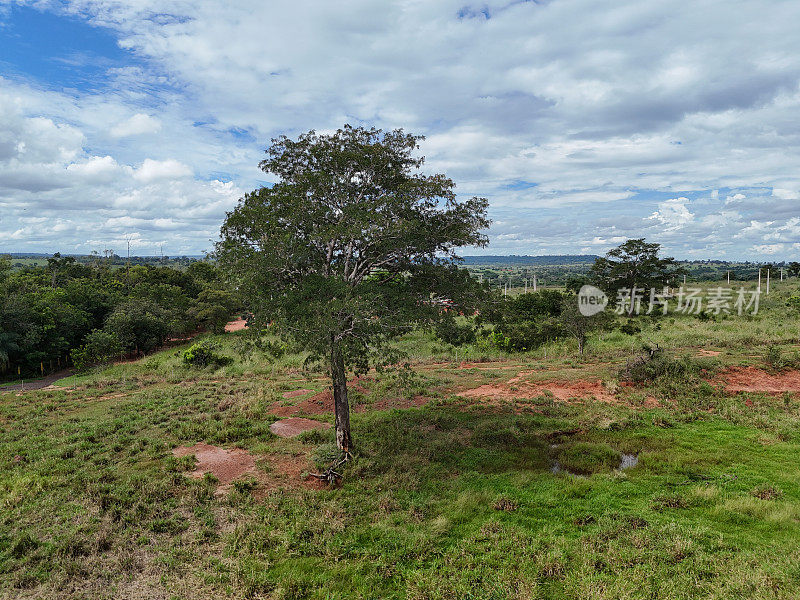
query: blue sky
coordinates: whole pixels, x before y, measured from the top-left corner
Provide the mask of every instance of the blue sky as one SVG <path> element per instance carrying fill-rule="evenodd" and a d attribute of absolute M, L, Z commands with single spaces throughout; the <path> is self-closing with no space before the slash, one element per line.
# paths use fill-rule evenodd
<path fill-rule="evenodd" d="M 0 65 L 4 76 L 34 81 L 40 85 L 57 89 L 73 88 L 77 94 L 91 90 L 100 90 L 107 82 L 109 68 L 131 65 L 137 62 L 132 54 L 121 49 L 113 32 L 103 28 L 92 26 L 80 18 L 63 16 L 23 6 L 12 6 L 8 10 L 0 30 L 0 45 L 3 49 Z"/>
<path fill-rule="evenodd" d="M 323 131 L 348 123 L 403 128 L 425 135 L 426 170 L 445 172 L 457 182 L 459 194 L 489 197 L 493 223 L 487 254 L 601 253 L 629 237 L 648 237 L 679 258 L 800 259 L 800 124 L 800 40 L 794 30 L 800 7 L 793 2 L 725 2 L 705 0 L 681 5 L 620 1 L 611 5 L 581 0 L 538 2 L 391 1 L 215 2 L 136 0 L 0 1 L 0 251 L 86 251 L 122 248 L 130 238 L 137 253 L 195 254 L 210 249 L 224 215 L 245 192 L 272 180 L 256 167 L 270 138 L 315 129 Z"/>

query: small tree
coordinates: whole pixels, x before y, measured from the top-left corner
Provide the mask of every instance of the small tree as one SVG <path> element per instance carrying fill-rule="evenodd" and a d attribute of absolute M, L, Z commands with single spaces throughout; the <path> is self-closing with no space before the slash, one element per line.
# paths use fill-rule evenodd
<path fill-rule="evenodd" d="M 278 176 L 279 182 L 246 195 L 224 221 L 216 251 L 220 263 L 248 302 L 258 324 L 272 323 L 274 329 L 328 363 L 333 389 L 337 446 L 347 454 L 352 448 L 347 390 L 347 371 L 365 372 L 371 364 L 379 366 L 398 360 L 395 354 L 387 351 L 386 342 L 422 323 L 432 323 L 441 315 L 436 297 L 455 301 L 454 310 L 466 307 L 465 291 L 475 287 L 468 273 L 454 266 L 455 248 L 487 243 L 480 231 L 488 226 L 486 199 L 456 200 L 453 182 L 443 175 L 424 175 L 417 172 L 424 159 L 413 156 L 421 137 L 398 131 L 346 127 L 326 136 L 310 132 L 293 141 L 284 136 L 274 140 L 260 168 Z"/>
<path fill-rule="evenodd" d="M 233 313 L 240 305 L 228 291 L 208 288 L 201 291 L 193 307 L 189 309 L 188 314 L 201 326 L 214 333 L 221 333 L 225 331 L 225 327 Z"/>
<path fill-rule="evenodd" d="M 597 258 L 592 268 L 592 276 L 595 283 L 613 300 L 617 297 L 620 290 L 626 290 L 630 298 L 628 314 L 634 315 L 634 294 L 637 289 L 642 290 L 667 285 L 673 278 L 684 271 L 675 267 L 675 261 L 673 257 L 659 258 L 660 244 L 647 242 L 643 238 L 629 240 L 608 252 L 605 257 Z"/>
<path fill-rule="evenodd" d="M 103 330 L 117 338 L 125 350 L 137 350 L 144 353 L 148 353 L 162 346 L 170 332 L 169 315 L 166 310 L 153 301 L 146 300 L 130 300 L 118 305 L 108 317 Z"/>
<path fill-rule="evenodd" d="M 116 334 L 101 330 L 95 329 L 90 332 L 84 339 L 84 343 L 80 348 L 74 349 L 70 353 L 75 368 L 80 372 L 86 371 L 90 367 L 94 365 L 110 361 L 115 357 L 122 353 L 123 349 L 122 345 Z"/>
<path fill-rule="evenodd" d="M 578 299 L 576 295 L 567 294 L 564 298 L 560 315 L 559 320 L 564 329 L 573 337 L 577 340 L 578 344 L 579 355 L 583 355 L 588 338 L 593 332 L 603 330 L 611 325 L 613 318 L 607 313 L 602 311 L 596 314 L 590 316 L 586 316 L 581 313 L 579 309 Z"/>

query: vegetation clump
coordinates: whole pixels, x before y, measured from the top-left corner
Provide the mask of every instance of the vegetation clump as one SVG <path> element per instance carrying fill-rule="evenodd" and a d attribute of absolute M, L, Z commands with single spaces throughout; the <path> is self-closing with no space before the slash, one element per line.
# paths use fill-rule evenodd
<path fill-rule="evenodd" d="M 671 353 L 657 346 L 653 348 L 645 345 L 641 351 L 627 361 L 619 375 L 622 380 L 638 384 L 651 383 L 668 380 L 686 380 L 695 379 L 701 372 L 701 367 L 696 361 L 687 356 L 675 358 Z"/>
<path fill-rule="evenodd" d="M 219 345 L 209 341 L 204 340 L 190 346 L 183 354 L 183 364 L 194 367 L 223 366 L 230 364 L 233 360 L 229 357 L 220 355 L 215 352 L 219 347 Z"/>
<path fill-rule="evenodd" d="M 622 454 L 606 444 L 583 442 L 572 442 L 559 447 L 556 452 L 556 459 L 562 469 L 571 473 L 582 475 L 591 475 L 595 473 L 612 470 L 620 466 Z"/>

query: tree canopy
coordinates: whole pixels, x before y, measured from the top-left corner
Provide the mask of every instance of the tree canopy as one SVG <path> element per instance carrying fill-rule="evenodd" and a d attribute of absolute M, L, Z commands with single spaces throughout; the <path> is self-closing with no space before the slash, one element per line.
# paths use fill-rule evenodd
<path fill-rule="evenodd" d="M 644 238 L 628 240 L 607 253 L 605 257 L 597 258 L 592 268 L 592 279 L 609 297 L 612 303 L 621 292 L 632 300 L 636 291 L 646 292 L 650 289 L 668 285 L 682 270 L 676 267 L 674 257 L 661 258 L 659 254 L 661 248 L 659 243 L 647 243 Z M 633 314 L 636 303 L 629 301 L 626 312 Z"/>
<path fill-rule="evenodd" d="M 477 295 L 468 293 L 478 285 L 455 263 L 457 247 L 486 245 L 487 239 L 480 231 L 489 226 L 486 198 L 456 199 L 453 181 L 441 174 L 426 175 L 419 171 L 424 159 L 415 155 L 421 137 L 398 131 L 346 126 L 330 134 L 306 133 L 293 140 L 284 136 L 274 139 L 260 168 L 279 177 L 277 184 L 247 193 L 224 221 L 216 253 L 220 263 L 249 303 L 257 324 L 272 323 L 277 332 L 294 340 L 329 365 L 334 395 L 337 443 L 346 453 L 352 448 L 346 380 L 348 370 L 362 371 L 397 359 L 386 347 L 386 342 L 421 323 L 437 320 L 444 300 L 452 301 L 452 310 L 466 309 Z"/>

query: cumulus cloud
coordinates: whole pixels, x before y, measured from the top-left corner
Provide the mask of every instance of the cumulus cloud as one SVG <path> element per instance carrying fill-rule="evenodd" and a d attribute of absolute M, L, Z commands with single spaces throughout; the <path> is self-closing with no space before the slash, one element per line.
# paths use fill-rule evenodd
<path fill-rule="evenodd" d="M 111 129 L 110 133 L 113 137 L 118 138 L 157 133 L 161 130 L 161 120 L 143 113 L 138 113 L 117 124 Z"/>
<path fill-rule="evenodd" d="M 694 220 L 694 214 L 690 212 L 686 205 L 690 199 L 683 197 L 671 199 L 659 203 L 658 208 L 649 218 L 655 220 L 663 225 L 667 231 L 673 231 L 681 228 Z"/>
<path fill-rule="evenodd" d="M 583 0 L 479 3 L 349 0 L 342 2 L 187 2 L 164 4 L 155 0 L 35 0 L 39 8 L 81 19 L 112 32 L 137 63 L 110 68 L 108 88 L 68 94 L 47 87 L 0 79 L 0 199 L 4 210 L 0 234 L 28 230 L 5 207 L 25 205 L 29 210 L 74 210 L 75 206 L 106 211 L 92 226 L 119 229 L 122 216 L 145 231 L 149 217 L 185 224 L 183 247 L 203 250 L 218 229 L 219 221 L 241 192 L 271 179 L 255 168 L 266 143 L 274 135 L 335 128 L 347 122 L 408 129 L 428 136 L 422 147 L 430 171 L 444 171 L 457 181 L 460 194 L 489 196 L 495 221 L 489 252 L 576 252 L 583 248 L 602 249 L 628 236 L 648 236 L 681 256 L 696 252 L 742 258 L 758 252 L 772 232 L 788 240 L 790 232 L 779 228 L 800 214 L 796 168 L 800 145 L 800 128 L 795 117 L 800 106 L 800 42 L 794 31 L 800 4 L 775 1 L 729 5 L 703 0 L 680 6 L 624 0 L 612 4 Z M 30 241 L 30 248 L 58 249 L 60 243 L 86 244 L 78 222 L 74 234 Z M 142 242 L 164 236 L 145 233 Z"/>
<path fill-rule="evenodd" d="M 161 161 L 153 160 L 148 158 L 144 160 L 143 164 L 135 171 L 133 176 L 138 180 L 147 183 L 151 183 L 155 181 L 179 179 L 192 176 L 192 171 L 188 166 L 176 160 L 172 159 Z"/>

